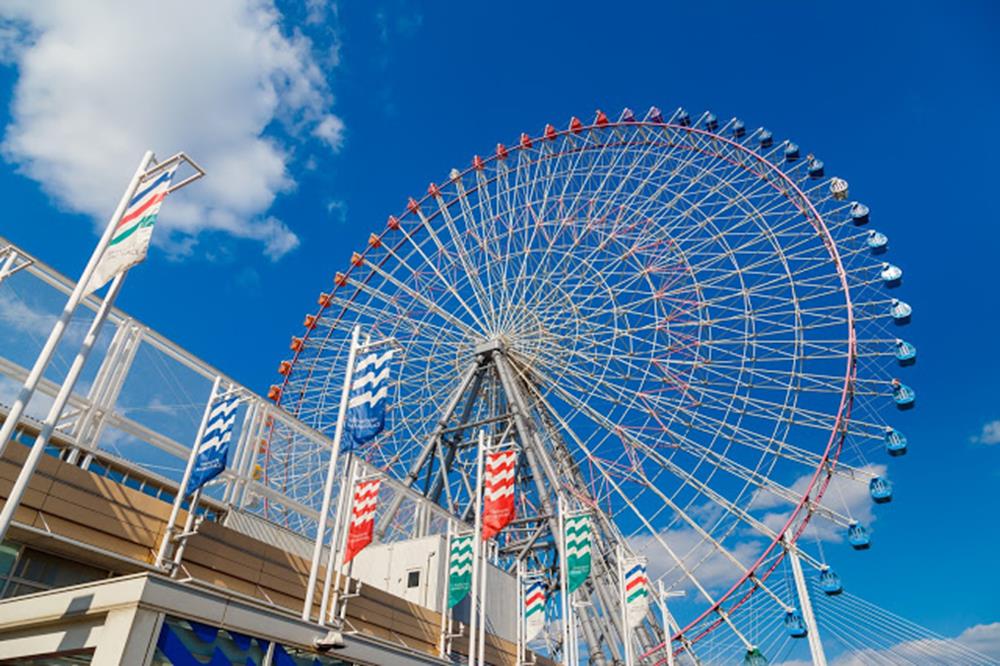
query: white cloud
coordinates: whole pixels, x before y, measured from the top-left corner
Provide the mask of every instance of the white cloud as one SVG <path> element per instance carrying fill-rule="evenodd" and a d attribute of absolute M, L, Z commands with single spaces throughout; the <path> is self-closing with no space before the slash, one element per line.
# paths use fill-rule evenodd
<path fill-rule="evenodd" d="M 982 427 L 981 433 L 979 435 L 972 438 L 974 442 L 990 445 L 1000 443 L 1000 420 L 996 420 L 985 423 Z"/>
<path fill-rule="evenodd" d="M 288 141 L 314 136 L 335 151 L 343 144 L 344 123 L 330 112 L 332 97 L 309 40 L 298 31 L 286 34 L 272 0 L 179 0 L 157 3 L 96 2 L 15 0 L 4 4 L 7 20 L 0 32 L 0 55 L 19 66 L 11 117 L 3 142 L 5 158 L 38 182 L 63 208 L 90 215 L 102 226 L 144 150 L 151 147 L 162 158 L 182 148 L 203 165 L 209 175 L 164 207 L 156 243 L 175 253 L 191 252 L 195 237 L 208 229 L 259 242 L 274 260 L 298 246 L 298 236 L 282 221 L 266 215 L 276 196 L 295 187 L 289 172 L 292 150 Z M 279 126 L 290 139 L 280 141 L 272 130 Z"/>
<path fill-rule="evenodd" d="M 665 576 L 664 583 L 667 587 L 688 590 L 694 589 L 692 583 L 660 541 L 661 538 L 692 573 L 700 584 L 709 590 L 731 585 L 743 573 L 737 565 L 691 528 L 679 528 L 660 532 L 658 538 L 648 534 L 635 535 L 629 538 L 630 547 L 638 554 L 648 557 L 648 571 L 651 578 L 656 579 Z M 756 560 L 762 549 L 761 541 L 739 541 L 725 546 L 741 565 L 748 566 Z"/>
<path fill-rule="evenodd" d="M 838 475 L 833 476 L 824 494 L 820 504 L 840 514 L 853 518 L 863 525 L 868 526 L 875 521 L 872 501 L 867 483 L 867 477 L 854 480 Z M 815 514 L 803 534 L 810 539 L 817 538 L 824 541 L 839 542 L 845 539 L 846 529 L 826 519 L 820 514 Z M 790 507 L 790 503 L 772 493 L 761 491 L 754 498 L 750 506 L 751 511 L 758 511 L 780 507 Z M 790 509 L 768 512 L 759 518 L 765 525 L 776 532 L 783 528 L 790 514 Z M 807 474 L 797 479 L 790 487 L 797 497 L 804 494 L 812 478 L 812 474 Z M 884 477 L 888 468 L 884 465 L 869 465 L 861 469 Z"/>

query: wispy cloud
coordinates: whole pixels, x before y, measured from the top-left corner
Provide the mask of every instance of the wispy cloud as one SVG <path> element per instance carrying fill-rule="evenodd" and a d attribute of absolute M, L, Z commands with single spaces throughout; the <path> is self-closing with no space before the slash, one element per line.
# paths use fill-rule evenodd
<path fill-rule="evenodd" d="M 1000 657 L 1000 622 L 976 625 L 965 630 L 954 639 L 922 638 L 901 642 L 886 648 L 863 647 L 840 654 L 830 661 L 831 666 L 867 666 L 871 664 L 896 663 L 921 663 L 950 664 L 969 663 L 984 664 Z M 813 663 L 799 660 L 781 662 L 775 666 L 806 666 Z M 979 653 L 984 659 L 976 659 L 976 655 L 969 655 L 962 647 L 971 649 Z"/>
<path fill-rule="evenodd" d="M 980 434 L 971 438 L 973 442 L 982 444 L 991 445 L 1000 443 L 1000 420 L 994 420 L 983 424 Z"/>
<path fill-rule="evenodd" d="M 5 20 L 0 22 L 0 56 L 17 65 L 18 78 L 3 144 L 4 157 L 40 184 L 59 205 L 103 223 L 144 150 L 152 147 L 162 158 L 182 148 L 202 163 L 211 175 L 164 208 L 157 242 L 176 254 L 191 252 L 199 235 L 210 230 L 261 243 L 266 255 L 276 260 L 298 246 L 298 236 L 285 222 L 266 214 L 276 197 L 296 186 L 289 172 L 295 143 L 318 140 L 330 150 L 338 150 L 344 141 L 344 123 L 331 111 L 333 100 L 326 74 L 318 63 L 312 42 L 298 30 L 288 31 L 273 0 L 181 0 L 163 3 L 81 3 L 70 0 L 14 0 L 5 4 Z M 309 2 L 310 17 L 328 15 L 328 2 Z"/>

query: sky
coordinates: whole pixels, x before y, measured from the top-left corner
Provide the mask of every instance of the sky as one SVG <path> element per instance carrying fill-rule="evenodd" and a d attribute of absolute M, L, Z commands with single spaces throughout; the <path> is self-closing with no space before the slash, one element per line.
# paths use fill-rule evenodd
<path fill-rule="evenodd" d="M 359 2 L 232 0 L 137 3 L 10 0 L 0 7 L 0 195 L 5 204 L 0 233 L 68 275 L 77 275 L 145 148 L 163 157 L 184 149 L 210 174 L 164 206 L 148 262 L 131 272 L 118 306 L 250 387 L 265 393 L 304 318 L 354 251 L 432 182 L 499 143 L 602 110 L 615 117 L 625 105 L 642 112 L 651 105 L 742 117 L 750 127 L 763 125 L 823 158 L 829 173 L 847 178 L 892 241 L 892 260 L 905 270 L 904 297 L 916 310 L 908 334 L 921 353 L 906 382 L 918 390 L 919 407 L 904 417 L 912 452 L 889 464 L 896 500 L 876 510 L 875 545 L 868 553 L 839 552 L 837 569 L 853 591 L 948 637 L 1000 620 L 1000 578 L 996 574 L 1000 469 L 1000 357 L 995 350 L 1000 307 L 995 267 L 1000 249 L 1000 201 L 997 196 L 1000 102 L 1000 7 L 993 3 L 628 3 L 417 3 L 406 0 Z"/>

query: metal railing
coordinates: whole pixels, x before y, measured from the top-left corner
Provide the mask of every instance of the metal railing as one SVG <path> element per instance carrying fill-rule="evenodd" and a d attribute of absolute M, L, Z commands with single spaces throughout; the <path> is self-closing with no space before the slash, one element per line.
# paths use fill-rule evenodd
<path fill-rule="evenodd" d="M 205 489 L 200 504 L 210 519 L 226 520 L 238 529 L 249 530 L 248 521 L 262 519 L 280 530 L 254 529 L 256 535 L 289 533 L 308 540 L 314 539 L 331 448 L 331 440 L 116 307 L 111 313 L 51 442 L 50 453 L 167 502 L 173 502 L 213 382 L 218 377 L 242 396 L 227 469 Z M 0 237 L 0 405 L 10 403 L 74 283 L 70 279 Z M 384 480 L 382 506 L 394 505 L 396 496 L 403 499 L 380 540 L 389 542 L 425 534 L 444 533 L 455 519 L 444 510 L 393 479 Z M 101 301 L 92 295 L 83 301 L 27 412 L 29 417 L 43 413 L 57 392 L 63 374 Z M 23 422 L 22 433 L 35 431 L 30 418 Z M 378 472 L 362 461 L 363 474 Z"/>

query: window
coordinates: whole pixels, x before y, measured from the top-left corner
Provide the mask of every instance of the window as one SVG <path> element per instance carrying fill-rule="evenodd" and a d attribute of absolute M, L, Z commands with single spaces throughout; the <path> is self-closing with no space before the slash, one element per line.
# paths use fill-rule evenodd
<path fill-rule="evenodd" d="M 412 570 L 407 573 L 407 589 L 411 589 L 416 588 L 420 586 L 420 570 L 419 569 L 415 570 Z"/>
<path fill-rule="evenodd" d="M 54 588 L 65 587 L 108 577 L 108 571 L 29 548 L 18 549 L 15 544 L 5 543 L 2 547 L 3 555 L 0 555 L 0 598 L 10 598 Z"/>

